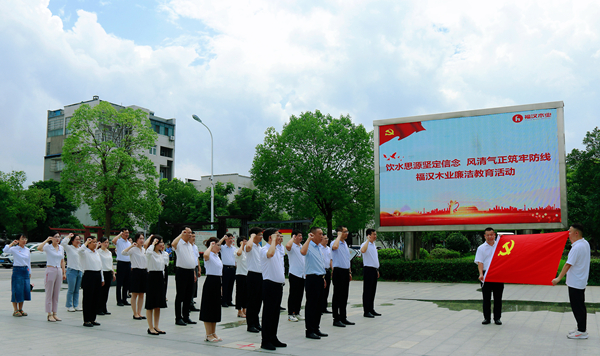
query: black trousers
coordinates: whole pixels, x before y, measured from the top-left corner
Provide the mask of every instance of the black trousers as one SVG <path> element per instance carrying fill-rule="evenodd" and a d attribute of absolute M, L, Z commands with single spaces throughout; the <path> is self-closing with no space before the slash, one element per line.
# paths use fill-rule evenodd
<path fill-rule="evenodd" d="M 224 265 L 222 272 L 222 296 L 221 303 L 232 303 L 233 290 L 236 276 L 235 274 L 236 270 L 235 266 L 228 266 Z"/>
<path fill-rule="evenodd" d="M 322 296 L 324 292 L 324 275 L 319 275 L 312 274 L 306 275 L 305 286 L 306 293 L 305 318 L 306 333 L 314 333 L 319 331 L 321 318 L 322 304 Z"/>
<path fill-rule="evenodd" d="M 130 262 L 117 261 L 117 278 L 116 297 L 117 303 L 121 303 L 127 300 L 127 296 L 129 291 L 131 264 Z"/>
<path fill-rule="evenodd" d="M 85 270 L 82 278 L 83 300 L 83 322 L 95 322 L 98 304 L 100 300 L 102 281 L 101 271 L 93 271 Z"/>
<path fill-rule="evenodd" d="M 263 308 L 262 309 L 262 343 L 277 342 L 277 333 L 279 321 L 280 309 L 280 304 L 282 300 L 283 288 L 283 284 L 271 281 L 272 280 L 264 280 L 262 283 Z"/>
<path fill-rule="evenodd" d="M 247 294 L 247 304 L 246 319 L 248 327 L 255 327 L 260 326 L 259 317 L 260 309 L 261 309 L 263 284 L 262 273 L 248 271 L 247 280 L 248 293 Z"/>
<path fill-rule="evenodd" d="M 328 304 L 328 300 L 330 288 L 331 280 L 331 271 L 330 269 L 326 269 L 325 277 L 326 285 L 322 295 L 322 309 L 323 313 L 326 309 L 327 311 Z"/>
<path fill-rule="evenodd" d="M 165 299 L 167 294 L 168 280 L 168 266 L 165 266 L 163 277 L 164 279 L 164 287 Z"/>
<path fill-rule="evenodd" d="M 501 320 L 502 302 L 502 296 L 504 287 L 504 283 L 489 282 L 485 282 L 482 287 L 483 301 L 483 312 L 485 320 L 491 320 L 491 298 L 493 293 L 494 305 L 494 320 Z"/>
<path fill-rule="evenodd" d="M 194 282 L 192 299 L 197 297 L 198 295 L 198 279 L 199 281 L 198 277 L 195 282 Z M 199 266 L 196 266 L 195 269 L 196 275 L 198 276 L 200 275 L 199 270 Z M 190 307 L 192 304 L 192 300 L 190 300 Z"/>
<path fill-rule="evenodd" d="M 585 304 L 585 289 L 578 289 L 569 287 L 569 298 L 572 310 L 577 323 L 577 330 L 581 332 L 587 332 L 587 310 Z"/>
<path fill-rule="evenodd" d="M 247 305 L 247 275 L 236 275 L 236 300 L 235 304 L 237 310 L 245 309 Z"/>
<path fill-rule="evenodd" d="M 103 271 L 104 280 L 105 282 L 104 286 L 101 287 L 99 301 L 97 308 L 97 312 L 108 312 L 107 308 L 107 304 L 110 288 L 112 281 L 112 272 L 110 271 Z"/>
<path fill-rule="evenodd" d="M 305 282 L 304 278 L 298 277 L 292 274 L 289 274 L 289 292 L 287 310 L 288 308 L 288 315 L 297 315 L 300 313 L 301 307 L 304 291 L 305 286 Z"/>
<path fill-rule="evenodd" d="M 333 269 L 332 277 L 333 287 L 332 307 L 333 317 L 334 321 L 341 321 L 347 319 L 347 314 L 346 310 L 348 298 L 350 277 L 350 273 L 349 269 L 345 269 L 337 267 Z"/>
<path fill-rule="evenodd" d="M 374 310 L 374 301 L 376 293 L 378 274 L 377 268 L 365 266 L 363 268 L 363 295 L 362 293 L 363 309 L 364 313 L 372 312 L 376 310 Z"/>
<path fill-rule="evenodd" d="M 176 287 L 175 310 L 175 319 L 185 319 L 189 318 L 190 306 L 193 296 L 195 283 L 194 282 L 194 269 L 177 268 L 175 277 Z"/>

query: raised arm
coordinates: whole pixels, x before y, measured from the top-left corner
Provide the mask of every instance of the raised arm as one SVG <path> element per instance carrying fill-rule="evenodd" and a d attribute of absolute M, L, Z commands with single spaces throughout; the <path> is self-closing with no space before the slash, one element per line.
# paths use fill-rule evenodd
<path fill-rule="evenodd" d="M 144 249 L 148 249 L 149 244 L 150 246 L 150 241 L 153 236 L 153 234 L 151 234 L 145 241 L 143 247 L 144 245 Z"/>
<path fill-rule="evenodd" d="M 224 235 L 220 240 L 218 243 L 221 245 L 223 245 L 223 242 L 227 239 L 227 235 Z"/>
<path fill-rule="evenodd" d="M 370 240 L 370 238 L 367 238 L 367 239 L 363 245 L 361 246 L 361 250 L 360 248 L 362 254 L 366 253 L 366 251 L 367 251 Z"/>
<path fill-rule="evenodd" d="M 300 253 L 304 256 L 307 254 L 309 245 L 312 240 L 314 235 L 311 233 L 310 232 L 307 239 L 305 242 L 302 247 L 300 251 Z"/>
<path fill-rule="evenodd" d="M 60 245 L 64 248 L 66 249 L 71 238 L 73 238 L 74 234 L 73 233 L 69 233 L 66 237 L 61 240 Z"/>
<path fill-rule="evenodd" d="M 181 239 L 181 238 L 186 232 L 184 229 L 176 239 L 172 241 L 171 245 L 174 251 L 175 249 L 176 251 L 178 243 Z"/>
<path fill-rule="evenodd" d="M 254 242 L 254 238 L 255 239 L 257 235 L 252 233 L 248 241 L 245 246 L 246 252 L 250 252 L 252 250 Z"/>
<path fill-rule="evenodd" d="M 119 234 L 112 239 L 112 244 L 115 245 L 116 245 L 117 242 L 120 237 L 121 239 L 122 232 L 119 233 Z"/>
<path fill-rule="evenodd" d="M 248 241 L 242 241 L 240 246 L 241 247 L 237 249 L 236 254 L 237 256 L 241 256 L 243 252 L 243 248 L 244 249 L 247 242 Z"/>
<path fill-rule="evenodd" d="M 131 245 L 124 250 L 122 252 L 123 255 L 127 256 L 131 255 L 131 252 L 129 252 L 133 247 L 137 247 L 137 243 L 135 242 L 134 241 Z"/>
<path fill-rule="evenodd" d="M 337 237 L 331 245 L 331 250 L 337 250 L 339 247 L 340 242 L 341 238 L 341 237 L 343 233 L 339 231 L 337 231 Z"/>
<path fill-rule="evenodd" d="M 273 238 L 272 241 L 274 243 L 272 243 L 267 251 L 266 256 L 267 258 L 271 258 L 275 255 L 277 243 L 274 240 L 277 238 Z"/>
<path fill-rule="evenodd" d="M 294 237 L 297 235 L 293 235 L 295 236 L 292 236 L 290 240 L 286 243 L 285 248 L 288 250 L 286 251 L 291 251 L 294 241 Z"/>
<path fill-rule="evenodd" d="M 44 248 L 44 247 L 52 238 L 52 236 L 49 236 L 45 241 L 37 246 L 37 250 L 41 252 L 43 252 Z"/>
<path fill-rule="evenodd" d="M 204 261 L 209 261 L 210 257 L 210 253 L 211 253 L 213 248 L 215 245 L 215 241 L 212 241 L 210 245 L 207 249 L 208 250 L 204 251 L 203 257 Z M 223 241 L 222 239 L 221 241 Z"/>

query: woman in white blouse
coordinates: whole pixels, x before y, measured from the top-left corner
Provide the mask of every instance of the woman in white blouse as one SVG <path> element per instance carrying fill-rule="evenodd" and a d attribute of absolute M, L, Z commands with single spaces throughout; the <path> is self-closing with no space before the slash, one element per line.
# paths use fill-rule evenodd
<path fill-rule="evenodd" d="M 131 246 L 123 250 L 122 254 L 126 256 L 130 256 L 131 262 L 130 286 L 131 298 L 131 306 L 133 313 L 133 319 L 140 320 L 146 319 L 146 317 L 141 315 L 143 303 L 144 303 L 144 294 L 146 293 L 147 275 L 147 261 L 144 246 L 144 234 L 141 232 L 137 232 Z"/>
<path fill-rule="evenodd" d="M 203 255 L 204 261 L 204 266 L 206 270 L 206 278 L 203 286 L 202 293 L 200 313 L 200 320 L 204 322 L 206 333 L 205 341 L 210 342 L 216 342 L 223 341 L 216 334 L 216 324 L 221 321 L 221 281 L 223 265 L 218 255 L 220 248 L 219 240 L 214 236 L 205 241 L 206 250 Z"/>
<path fill-rule="evenodd" d="M 147 260 L 148 277 L 146 299 L 145 307 L 148 325 L 148 334 L 157 335 L 166 333 L 158 328 L 160 316 L 160 308 L 167 308 L 164 290 L 164 273 L 165 259 L 163 255 L 164 249 L 164 243 L 161 235 L 151 235 L 147 242 L 146 256 Z"/>
<path fill-rule="evenodd" d="M 9 253 L 13 255 L 13 268 L 11 280 L 11 300 L 14 310 L 13 316 L 18 317 L 29 315 L 23 311 L 23 304 L 25 300 L 30 301 L 31 299 L 30 293 L 31 289 L 30 284 L 31 269 L 30 258 L 30 250 L 25 245 L 28 239 L 26 235 L 22 234 L 18 240 L 14 240 L 11 244 L 5 246 L 3 250 L 4 253 Z"/>
<path fill-rule="evenodd" d="M 90 327 L 101 325 L 96 320 L 97 305 L 100 299 L 101 288 L 105 282 L 102 273 L 102 264 L 100 256 L 96 250 L 97 244 L 97 239 L 88 238 L 85 243 L 78 251 L 81 265 L 84 271 L 82 280 L 83 296 L 83 318 L 84 322 L 83 326 Z"/>
<path fill-rule="evenodd" d="M 41 244 L 37 246 L 38 251 L 46 253 L 46 258 L 47 260 L 45 274 L 45 309 L 48 314 L 47 320 L 51 322 L 61 321 L 63 320 L 57 317 L 58 299 L 62 281 L 66 279 L 65 263 L 64 258 L 64 251 L 63 247 L 59 245 L 60 236 L 57 232 L 54 236 L 50 236 Z"/>
<path fill-rule="evenodd" d="M 246 237 L 240 236 L 237 240 L 238 249 L 235 254 L 236 268 L 236 302 L 235 304 L 238 311 L 237 317 L 244 318 L 246 317 L 246 306 L 247 284 L 246 280 L 248 271 L 246 257 L 246 253 L 244 247 L 247 242 Z"/>
<path fill-rule="evenodd" d="M 71 233 L 61 241 L 61 245 L 66 253 L 67 257 L 67 263 L 66 276 L 68 285 L 68 289 L 66 299 L 66 307 L 69 312 L 81 311 L 82 309 L 79 305 L 79 292 L 81 285 L 83 274 L 83 270 L 81 266 L 78 252 L 81 246 L 81 242 L 82 238 L 76 234 Z"/>
<path fill-rule="evenodd" d="M 111 283 L 111 282 L 116 280 L 116 276 L 113 267 L 113 257 L 112 252 L 108 249 L 109 245 L 109 241 L 107 237 L 102 237 L 99 242 L 100 248 L 97 252 L 100 256 L 102 264 L 102 271 L 103 277 L 105 282 L 101 289 L 101 294 L 98 305 L 97 310 L 97 315 L 108 315 L 112 314 L 107 310 L 107 304 Z"/>

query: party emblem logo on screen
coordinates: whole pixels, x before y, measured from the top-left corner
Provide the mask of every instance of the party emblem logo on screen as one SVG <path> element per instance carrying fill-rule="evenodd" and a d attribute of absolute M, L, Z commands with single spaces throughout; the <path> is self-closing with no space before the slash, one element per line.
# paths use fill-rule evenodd
<path fill-rule="evenodd" d="M 516 114 L 518 115 L 514 115 L 512 119 L 514 121 L 512 122 L 518 123 L 522 122 L 524 118 L 523 117 L 521 114 Z"/>

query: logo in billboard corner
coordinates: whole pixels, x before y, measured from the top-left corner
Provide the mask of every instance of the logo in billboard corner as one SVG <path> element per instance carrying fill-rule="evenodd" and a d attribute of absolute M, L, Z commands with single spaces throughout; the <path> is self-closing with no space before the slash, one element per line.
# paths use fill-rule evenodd
<path fill-rule="evenodd" d="M 524 118 L 523 117 L 522 115 L 518 114 L 516 115 L 514 115 L 512 119 L 514 121 L 512 122 L 518 123 L 522 122 Z"/>
<path fill-rule="evenodd" d="M 549 119 L 552 117 L 552 113 L 547 112 L 547 113 L 526 114 L 525 115 L 517 114 L 512 117 L 512 121 L 515 123 L 520 123 L 524 121 L 536 120 L 545 119 Z"/>

